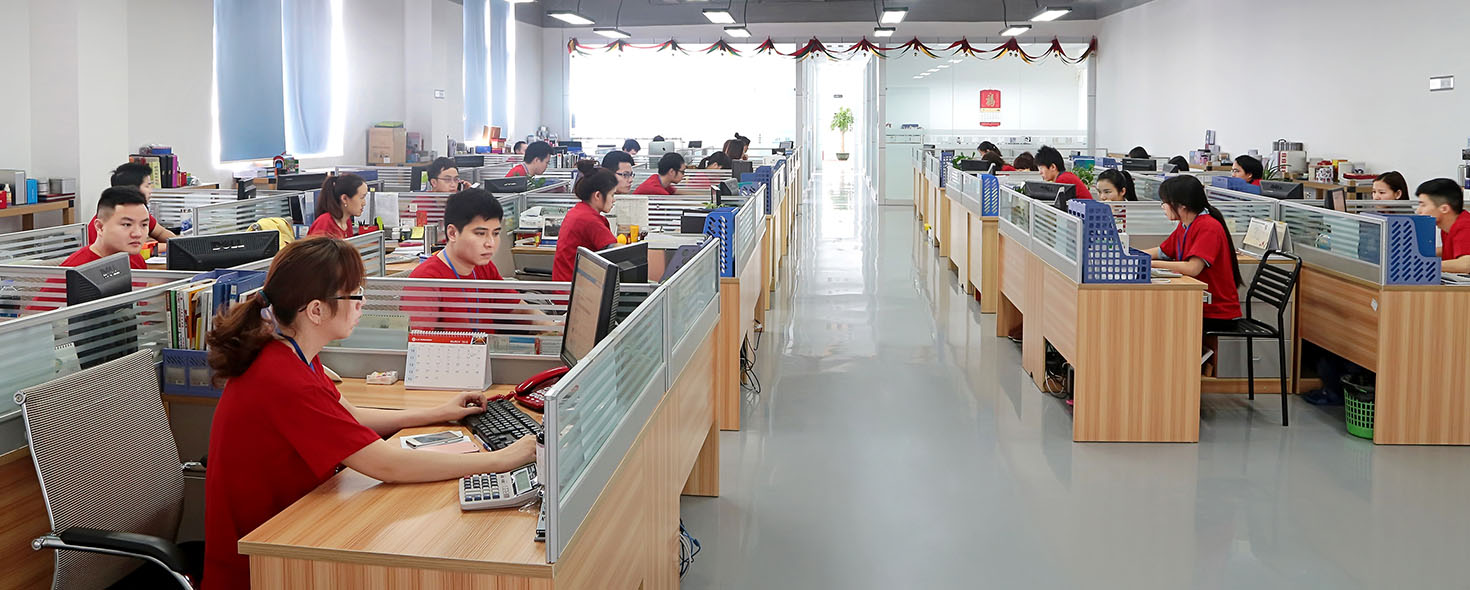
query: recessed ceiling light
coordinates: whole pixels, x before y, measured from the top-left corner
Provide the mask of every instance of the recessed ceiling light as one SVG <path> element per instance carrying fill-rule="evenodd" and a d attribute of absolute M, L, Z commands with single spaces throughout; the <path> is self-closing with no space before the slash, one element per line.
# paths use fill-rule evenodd
<path fill-rule="evenodd" d="M 943 64 L 938 66 L 936 68 L 943 69 L 950 67 L 948 64 Z"/>
<path fill-rule="evenodd" d="M 952 63 L 956 63 L 954 64 L 960 63 L 964 60 L 960 59 L 950 59 L 949 62 Z"/>
<path fill-rule="evenodd" d="M 1073 11 L 1070 7 L 1062 6 L 1053 7 L 1049 6 L 1043 8 L 1037 15 L 1030 20 L 1033 22 L 1046 22 L 1055 20 Z"/>
<path fill-rule="evenodd" d="M 1029 25 L 1012 25 L 1001 32 L 1001 36 L 1014 37 L 1027 32 L 1033 28 Z"/>
<path fill-rule="evenodd" d="M 897 7 L 893 8 L 884 8 L 880 19 L 880 23 L 885 24 L 897 24 L 903 21 L 907 14 L 908 8 L 904 7 Z"/>
<path fill-rule="evenodd" d="M 625 39 L 632 36 L 626 32 L 614 27 L 596 27 L 592 30 L 597 34 L 608 38 L 619 39 Z"/>
<path fill-rule="evenodd" d="M 534 0 L 505 0 L 511 4 L 521 4 L 534 2 Z"/>
<path fill-rule="evenodd" d="M 739 38 L 747 38 L 751 36 L 750 32 L 744 25 L 738 25 L 736 26 L 727 26 L 723 28 L 725 34 Z"/>
<path fill-rule="evenodd" d="M 924 77 L 917 75 L 913 76 L 914 79 L 921 79 Z"/>
<path fill-rule="evenodd" d="M 703 15 L 712 23 L 719 24 L 732 24 L 736 21 L 727 9 L 719 9 L 711 8 L 702 10 Z"/>
<path fill-rule="evenodd" d="M 897 28 L 893 27 L 877 26 L 874 30 L 874 36 L 882 38 L 891 37 L 895 34 Z"/>
<path fill-rule="evenodd" d="M 576 12 L 561 10 L 563 11 L 548 11 L 547 15 L 562 21 L 568 24 L 584 26 L 594 24 L 593 20 Z"/>

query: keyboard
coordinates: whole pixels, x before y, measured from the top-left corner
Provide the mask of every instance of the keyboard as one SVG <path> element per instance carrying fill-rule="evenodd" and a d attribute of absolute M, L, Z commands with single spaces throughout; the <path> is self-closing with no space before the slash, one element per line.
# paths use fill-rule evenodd
<path fill-rule="evenodd" d="M 461 421 L 487 449 L 493 451 L 507 447 L 523 436 L 542 434 L 542 427 L 538 422 L 519 408 L 509 399 L 488 400 L 485 413 L 469 415 Z"/>

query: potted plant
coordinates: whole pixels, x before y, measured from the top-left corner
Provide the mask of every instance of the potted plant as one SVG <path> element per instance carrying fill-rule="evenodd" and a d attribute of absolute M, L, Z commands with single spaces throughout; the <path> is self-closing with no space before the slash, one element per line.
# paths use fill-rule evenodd
<path fill-rule="evenodd" d="M 845 150 L 845 140 L 846 134 L 853 128 L 854 120 L 851 110 L 847 107 L 842 107 L 835 112 L 832 118 L 830 129 L 839 131 L 841 134 L 841 149 L 836 154 L 838 160 L 844 161 L 848 159 L 849 155 Z"/>

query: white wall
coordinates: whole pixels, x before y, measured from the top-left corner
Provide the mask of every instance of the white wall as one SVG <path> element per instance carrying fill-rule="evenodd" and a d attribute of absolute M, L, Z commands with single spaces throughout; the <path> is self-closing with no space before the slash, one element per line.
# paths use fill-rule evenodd
<path fill-rule="evenodd" d="M 895 127 L 904 123 L 917 123 L 928 129 L 980 129 L 979 92 L 984 89 L 1001 90 L 1000 126 L 993 129 L 998 133 L 1013 130 L 1086 132 L 1086 63 L 1072 65 L 1053 58 L 1029 64 L 1017 57 L 989 60 L 949 57 L 937 60 L 923 56 L 911 55 L 886 59 L 884 71 L 887 98 L 886 121 Z M 1086 49 L 1082 46 L 1066 48 L 1074 56 Z M 941 69 L 920 79 L 913 77 L 930 69 Z M 1044 47 L 1026 48 L 1034 54 L 1044 51 Z"/>
<path fill-rule="evenodd" d="M 0 134 L 4 139 L 0 141 L 0 168 L 28 170 L 30 166 L 31 123 L 29 115 L 31 108 L 30 78 L 31 74 L 30 59 L 31 45 L 29 4 L 22 2 L 0 2 L 0 39 L 6 39 L 7 68 L 10 72 L 0 96 Z"/>
<path fill-rule="evenodd" d="M 1444 0 L 1407 0 L 1390 4 L 1361 0 L 1203 2 L 1196 0 L 1157 0 L 1100 20 L 1098 74 L 1098 144 L 1119 152 L 1140 144 L 1156 155 L 1183 154 L 1202 145 L 1206 128 L 1218 131 L 1217 142 L 1231 154 L 1270 149 L 1270 142 L 1280 137 L 1305 142 L 1310 158 L 1345 158 L 1366 163 L 1370 171 L 1400 170 L 1412 186 L 1434 177 L 1453 177 L 1470 130 L 1470 63 L 1463 55 L 1464 24 L 1470 21 L 1470 3 Z M 1429 76 L 1456 74 L 1462 87 L 1448 92 L 1428 92 Z M 1241 15 L 1257 15 L 1247 25 Z"/>

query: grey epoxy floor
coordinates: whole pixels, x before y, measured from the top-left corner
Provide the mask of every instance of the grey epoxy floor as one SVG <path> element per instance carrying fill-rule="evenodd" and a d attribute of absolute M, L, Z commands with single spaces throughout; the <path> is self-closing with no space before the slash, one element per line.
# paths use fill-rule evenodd
<path fill-rule="evenodd" d="M 1159 588 L 1470 588 L 1470 448 L 1380 447 L 1345 434 L 1340 408 L 1326 411 L 1293 401 L 1291 427 L 1282 429 L 1276 396 L 1260 395 L 1252 408 L 1243 396 L 1204 396 L 1199 445 L 1073 444 L 1067 407 L 1036 389 L 1019 367 L 1019 345 L 993 337 L 993 316 L 983 315 L 921 238 L 911 207 L 876 207 L 870 195 L 856 194 L 850 171 L 833 171 L 831 164 L 798 217 L 795 249 L 755 358 L 763 392 L 746 397 L 743 431 L 722 433 L 722 496 L 682 500 L 683 521 L 704 548 L 682 583 L 684 588 Z"/>

